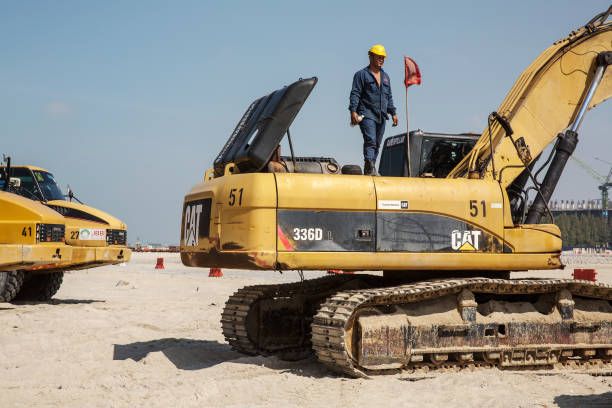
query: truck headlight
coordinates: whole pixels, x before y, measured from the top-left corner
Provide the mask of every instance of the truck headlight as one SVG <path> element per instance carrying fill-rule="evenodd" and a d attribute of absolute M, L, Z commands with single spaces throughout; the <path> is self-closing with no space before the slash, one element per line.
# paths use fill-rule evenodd
<path fill-rule="evenodd" d="M 106 239 L 108 245 L 126 245 L 127 239 L 127 230 L 111 229 L 106 229 Z"/>
<path fill-rule="evenodd" d="M 65 242 L 65 225 L 59 224 L 36 224 L 36 236 L 37 242 Z"/>

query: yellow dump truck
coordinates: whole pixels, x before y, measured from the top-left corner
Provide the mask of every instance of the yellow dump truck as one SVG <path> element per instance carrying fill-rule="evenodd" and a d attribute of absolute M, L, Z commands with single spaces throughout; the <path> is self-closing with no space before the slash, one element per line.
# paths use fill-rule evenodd
<path fill-rule="evenodd" d="M 8 302 L 14 299 L 21 289 L 26 275 L 25 270 L 31 270 L 32 280 L 40 280 L 44 269 L 36 270 L 41 267 L 54 268 L 63 263 L 71 262 L 72 248 L 64 243 L 65 235 L 64 217 L 40 203 L 32 201 L 11 193 L 0 191 L 0 302 Z"/>
<path fill-rule="evenodd" d="M 53 296 L 61 284 L 64 271 L 82 269 L 130 261 L 131 251 L 127 246 L 127 226 L 120 220 L 105 212 L 79 202 L 67 200 L 50 172 L 40 167 L 25 165 L 27 166 L 10 166 L 1 168 L 11 180 L 10 191 L 31 200 L 40 202 L 63 217 L 65 224 L 65 240 L 72 250 L 71 259 L 50 265 L 34 265 L 24 270 L 40 272 L 44 270 L 45 274 L 28 274 L 18 297 L 24 299 L 46 300 Z M 41 291 L 41 287 L 48 288 Z"/>

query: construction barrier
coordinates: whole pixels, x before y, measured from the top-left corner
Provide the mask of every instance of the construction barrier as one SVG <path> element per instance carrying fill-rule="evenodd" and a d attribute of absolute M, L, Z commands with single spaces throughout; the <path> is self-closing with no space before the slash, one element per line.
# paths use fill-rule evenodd
<path fill-rule="evenodd" d="M 156 261 L 155 269 L 165 269 L 164 264 L 164 258 L 162 257 L 158 258 L 157 259 L 157 263 Z"/>
<path fill-rule="evenodd" d="M 586 280 L 595 282 L 597 273 L 594 269 L 574 269 L 573 276 L 574 280 Z"/>
<path fill-rule="evenodd" d="M 209 277 L 223 277 L 223 274 L 221 268 L 210 268 Z"/>

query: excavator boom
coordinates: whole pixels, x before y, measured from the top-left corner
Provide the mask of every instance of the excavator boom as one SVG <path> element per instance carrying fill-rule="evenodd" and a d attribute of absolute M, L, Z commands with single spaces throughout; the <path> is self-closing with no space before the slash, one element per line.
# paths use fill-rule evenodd
<path fill-rule="evenodd" d="M 612 22 L 607 21 L 612 8 L 597 16 L 588 24 L 555 43 L 543 52 L 519 77 L 496 112 L 506 120 L 514 133 L 513 137 L 509 137 L 506 130 L 498 121 L 490 121 L 490 136 L 488 125 L 484 130 L 474 148 L 449 174 L 450 178 L 467 177 L 477 171 L 480 178 L 499 180 L 504 189 L 513 183 L 526 167 L 532 164 L 561 131 L 574 125 L 579 126 L 583 113 L 609 98 L 612 94 L 612 70 L 604 68 L 610 63 L 612 48 Z M 599 79 L 597 67 L 602 65 L 600 82 L 590 95 L 589 86 Z"/>

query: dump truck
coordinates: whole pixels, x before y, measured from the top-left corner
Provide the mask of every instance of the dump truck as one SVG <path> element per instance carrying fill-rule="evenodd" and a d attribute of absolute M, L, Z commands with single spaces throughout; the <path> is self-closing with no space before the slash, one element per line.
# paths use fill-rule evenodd
<path fill-rule="evenodd" d="M 39 203 L 5 191 L 0 189 L 0 302 L 10 302 L 16 297 L 21 288 L 26 275 L 25 269 L 34 269 L 31 274 L 44 274 L 35 270 L 39 267 L 55 267 L 64 262 L 70 262 L 73 249 L 65 244 L 65 227 L 64 218 L 58 213 Z"/>
<path fill-rule="evenodd" d="M 65 271 L 84 269 L 127 262 L 131 256 L 131 251 L 127 246 L 127 227 L 122 221 L 107 213 L 77 201 L 70 190 L 68 201 L 56 182 L 52 173 L 40 167 L 28 165 L 19 166 L 12 165 L 0 167 L 0 172 L 6 174 L 5 179 L 12 179 L 8 190 L 32 201 L 39 202 L 62 216 L 65 222 L 65 240 L 72 250 L 72 257 L 57 264 L 35 265 L 25 269 L 25 279 L 17 297 L 22 300 L 48 300 L 60 289 Z M 28 273 L 36 270 L 35 274 Z"/>
<path fill-rule="evenodd" d="M 577 144 L 579 129 L 587 111 L 612 95 L 612 38 L 611 7 L 542 52 L 522 73 L 480 135 L 413 132 L 388 138 L 384 143 L 378 177 L 362 175 L 358 165 L 328 166 L 336 160 L 295 157 L 289 128 L 317 82 L 316 77 L 299 80 L 252 102 L 205 176 L 184 197 L 180 247 L 182 262 L 188 266 L 300 272 L 311 270 L 383 271 L 377 274 L 338 275 L 286 284 L 258 285 L 241 288 L 228 299 L 220 319 L 224 337 L 235 350 L 250 355 L 274 355 L 292 360 L 314 352 L 320 362 L 335 371 L 354 378 L 412 368 L 487 366 L 533 368 L 566 364 L 609 364 L 612 356 L 612 286 L 594 282 L 564 279 L 509 279 L 512 271 L 561 269 L 562 236 L 547 206 L 568 159 Z M 291 156 L 280 156 L 278 145 L 287 134 Z"/>

